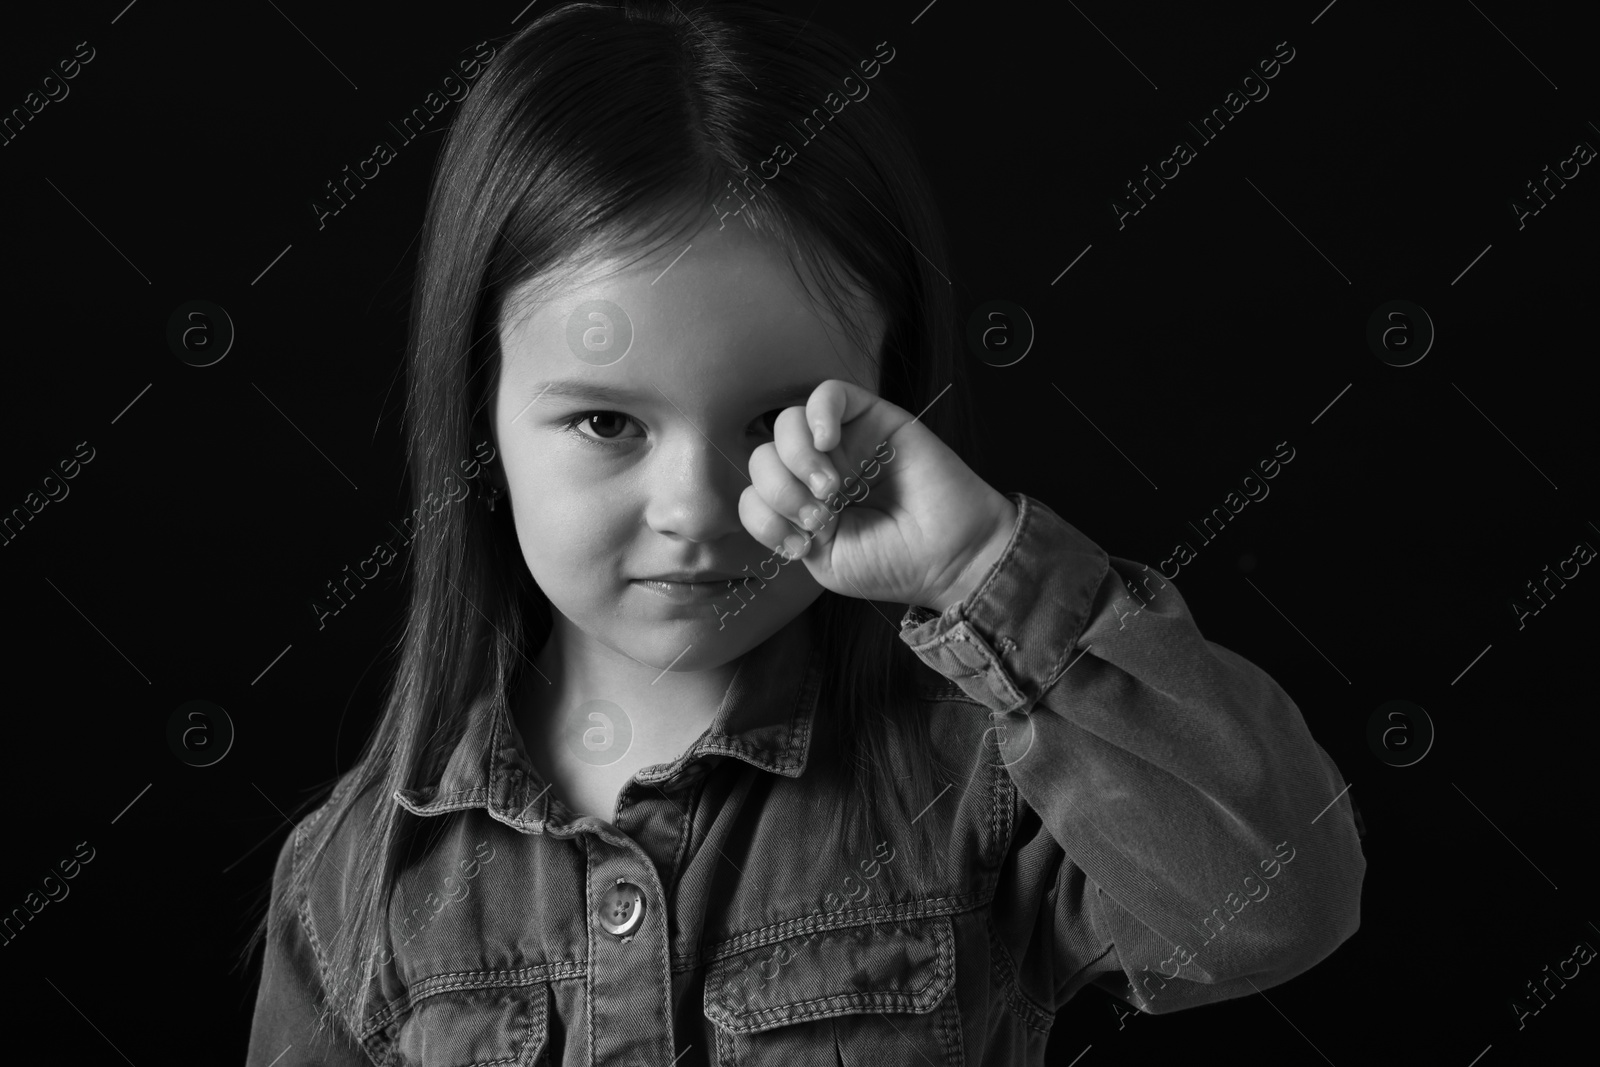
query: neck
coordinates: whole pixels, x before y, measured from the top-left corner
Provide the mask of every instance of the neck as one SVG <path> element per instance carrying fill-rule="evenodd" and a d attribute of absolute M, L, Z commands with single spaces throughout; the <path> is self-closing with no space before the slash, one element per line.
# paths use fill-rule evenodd
<path fill-rule="evenodd" d="M 665 761 L 684 749 L 712 723 L 738 667 L 739 660 L 696 672 L 666 670 L 638 662 L 593 639 L 559 615 L 548 639 L 532 662 L 537 669 L 526 671 L 513 701 L 513 713 L 528 744 L 567 748 L 568 742 L 588 735 L 593 744 L 626 742 L 629 756 L 648 756 L 647 762 Z"/>

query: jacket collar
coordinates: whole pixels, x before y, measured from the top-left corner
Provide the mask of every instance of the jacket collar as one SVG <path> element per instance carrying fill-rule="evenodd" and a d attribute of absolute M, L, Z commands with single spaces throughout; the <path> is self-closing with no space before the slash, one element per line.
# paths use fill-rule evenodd
<path fill-rule="evenodd" d="M 709 729 L 673 763 L 650 768 L 636 776 L 641 783 L 666 779 L 701 755 L 719 755 L 742 760 L 755 767 L 788 777 L 799 777 L 805 769 L 823 676 L 823 651 L 815 630 L 815 612 L 808 609 L 750 652 L 740 662 Z M 465 731 L 435 783 L 393 792 L 394 801 L 417 816 L 431 816 L 472 808 L 484 808 L 497 820 L 524 831 L 565 833 L 595 821 L 587 816 L 573 820 L 562 804 L 551 805 L 548 789 L 528 759 L 523 740 L 510 719 L 505 694 L 485 692 L 470 704 Z"/>

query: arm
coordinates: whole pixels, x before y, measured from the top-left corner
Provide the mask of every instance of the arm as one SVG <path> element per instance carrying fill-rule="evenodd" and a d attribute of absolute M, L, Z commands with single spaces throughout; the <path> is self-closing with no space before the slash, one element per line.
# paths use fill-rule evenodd
<path fill-rule="evenodd" d="M 372 1062 L 336 1015 L 330 1023 L 330 1032 L 312 1040 L 324 999 L 319 966 L 298 911 L 278 908 L 277 891 L 289 879 L 298 826 L 281 847 L 273 878 L 273 903 L 269 912 L 265 955 L 249 1041 L 246 1067 L 369 1067 Z"/>
<path fill-rule="evenodd" d="M 1260 667 L 1203 638 L 1177 589 L 1155 571 L 1112 557 L 1038 501 L 1014 494 L 1015 515 L 977 559 L 942 602 L 943 612 L 913 611 L 901 636 L 925 662 L 994 712 L 1006 713 L 1007 739 L 1000 752 L 1023 805 L 1063 855 L 1058 866 L 1030 868 L 1053 882 L 1022 895 L 1054 901 L 1042 914 L 996 917 L 997 923 L 1048 921 L 1051 929 L 1002 931 L 1005 941 L 1022 946 L 1047 932 L 1058 955 L 1053 1008 L 1090 980 L 1149 1012 L 1163 1012 L 1261 991 L 1298 975 L 1327 956 L 1359 927 L 1359 892 L 1366 865 L 1358 840 L 1344 782 L 1287 694 Z"/>

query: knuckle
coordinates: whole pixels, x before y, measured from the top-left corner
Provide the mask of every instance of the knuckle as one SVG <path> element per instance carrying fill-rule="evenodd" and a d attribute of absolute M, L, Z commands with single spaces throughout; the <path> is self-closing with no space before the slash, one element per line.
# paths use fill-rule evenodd
<path fill-rule="evenodd" d="M 788 437 L 809 436 L 809 430 L 807 426 L 805 408 L 797 406 L 792 406 L 782 410 L 774 423 L 777 437 L 790 436 Z"/>

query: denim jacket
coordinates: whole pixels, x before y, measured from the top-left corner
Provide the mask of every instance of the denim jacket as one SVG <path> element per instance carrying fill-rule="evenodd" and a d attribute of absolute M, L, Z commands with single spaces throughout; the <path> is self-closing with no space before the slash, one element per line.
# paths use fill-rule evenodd
<path fill-rule="evenodd" d="M 1147 1013 L 1167 1012 L 1265 991 L 1313 967 L 1356 931 L 1365 864 L 1344 780 L 1285 691 L 1258 666 L 1204 638 L 1175 587 L 1155 571 L 1108 554 L 1037 500 L 1011 493 L 1019 515 L 1002 555 L 970 595 L 941 614 L 913 606 L 900 621 L 900 636 L 931 671 L 915 694 L 943 759 L 963 776 L 922 808 L 879 812 L 887 837 L 867 855 L 849 855 L 840 842 L 832 780 L 815 772 L 822 661 L 802 615 L 743 659 L 710 728 L 674 762 L 646 767 L 627 782 L 611 821 L 573 814 L 536 774 L 502 704 L 480 699 L 439 783 L 385 800 L 444 824 L 436 844 L 400 872 L 389 910 L 394 959 L 373 977 L 364 1007 L 313 1048 L 308 1040 L 323 994 L 324 942 L 341 920 L 340 867 L 357 846 L 358 820 L 346 820 L 308 895 L 290 911 L 273 910 L 247 1059 L 250 1067 L 303 1065 L 737 1065 L 1042 1064 L 1054 1012 L 1090 983 Z M 904 846 L 917 822 L 927 823 L 944 861 L 928 867 L 923 891 L 886 892 L 878 874 L 911 854 Z M 307 829 L 339 802 L 372 805 L 374 790 L 350 802 L 338 792 L 292 832 L 277 859 L 277 882 L 302 863 Z"/>

